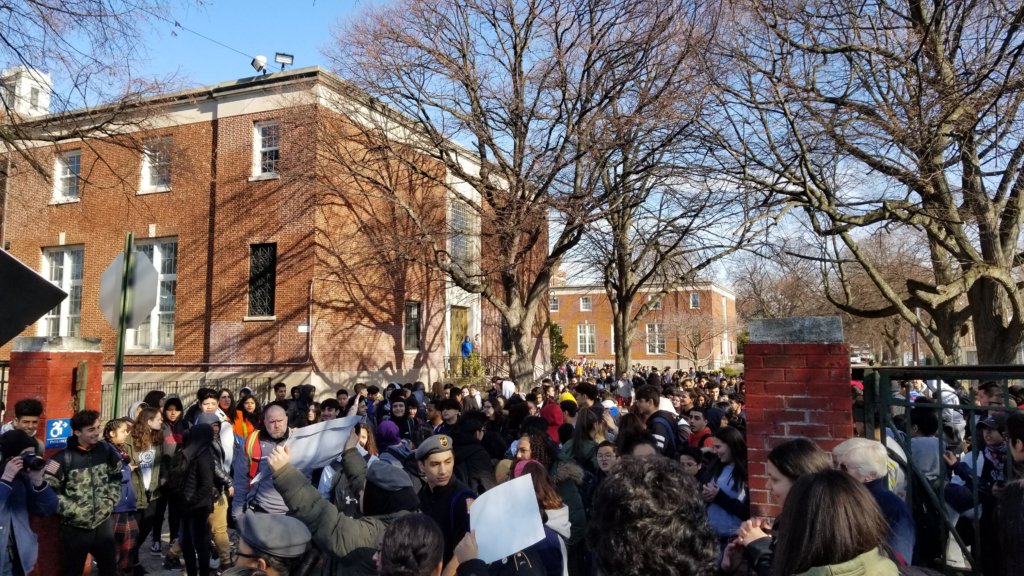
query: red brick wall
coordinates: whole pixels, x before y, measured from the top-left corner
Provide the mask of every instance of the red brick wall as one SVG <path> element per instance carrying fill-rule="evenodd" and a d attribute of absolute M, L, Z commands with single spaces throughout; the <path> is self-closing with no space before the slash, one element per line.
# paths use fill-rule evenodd
<path fill-rule="evenodd" d="M 712 319 L 719 322 L 723 317 L 722 294 L 700 286 L 695 290 L 683 289 L 668 294 L 663 298 L 661 310 L 650 310 L 637 327 L 631 347 L 631 362 L 648 365 L 688 368 L 691 363 L 686 359 L 687 353 L 671 332 L 670 326 L 675 318 L 708 310 Z M 550 295 L 559 299 L 559 310 L 550 312 L 551 320 L 562 328 L 564 340 L 568 347 L 564 354 L 570 358 L 579 357 L 578 349 L 577 326 L 584 323 L 594 324 L 596 328 L 596 353 L 586 358 L 600 361 L 614 361 L 612 330 L 613 319 L 611 305 L 603 289 L 556 290 L 552 288 Z M 666 334 L 665 338 L 666 354 L 647 354 L 646 323 L 662 323 Z M 721 359 L 721 335 L 703 344 L 701 356 L 716 359 Z M 725 313 L 732 322 L 736 320 L 735 300 L 727 297 Z M 689 293 L 694 291 L 700 294 L 701 309 L 690 309 Z M 580 310 L 580 298 L 585 295 L 591 298 L 592 310 L 588 312 Z M 634 310 L 646 303 L 647 293 L 640 292 L 634 305 Z M 735 353 L 735 333 L 730 333 L 731 351 Z"/>
<path fill-rule="evenodd" d="M 780 510 L 767 491 L 765 463 L 770 450 L 783 441 L 800 436 L 810 438 L 826 451 L 853 435 L 851 404 L 849 350 L 846 344 L 748 344 L 744 348 L 749 476 L 752 515 L 777 516 Z"/>

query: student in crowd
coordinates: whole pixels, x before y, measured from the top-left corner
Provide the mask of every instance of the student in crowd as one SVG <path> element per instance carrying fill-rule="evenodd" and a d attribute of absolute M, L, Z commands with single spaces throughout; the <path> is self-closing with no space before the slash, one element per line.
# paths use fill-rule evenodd
<path fill-rule="evenodd" d="M 256 570 L 267 576 L 300 576 L 302 568 L 309 553 L 311 536 L 307 528 L 297 519 L 286 516 L 247 512 L 239 519 L 238 528 L 239 539 L 238 546 L 238 568 Z M 249 576 L 259 576 L 254 573 Z"/>
<path fill-rule="evenodd" d="M 116 546 L 117 572 L 119 576 L 131 576 L 137 573 L 142 575 L 145 571 L 137 561 L 137 555 L 133 554 L 136 542 L 139 538 L 139 529 L 137 517 L 137 503 L 132 481 L 131 456 L 124 449 L 131 437 L 131 422 L 125 418 L 111 419 L 105 424 L 103 434 L 104 440 L 117 451 L 122 461 L 122 475 L 120 489 L 120 498 L 115 506 L 111 515 Z"/>
<path fill-rule="evenodd" d="M 389 525 L 382 539 L 380 548 L 376 556 L 379 576 L 440 576 L 442 569 L 444 538 L 440 528 L 432 519 L 420 512 L 400 517 Z"/>
<path fill-rule="evenodd" d="M 0 574 L 24 575 L 33 573 L 38 556 L 37 538 L 29 522 L 29 514 L 39 517 L 51 516 L 58 511 L 58 496 L 45 479 L 45 472 L 37 448 L 37 441 L 19 428 L 0 434 L 0 516 L 0 530 L 7 535 L 4 544 L 0 549 Z"/>
<path fill-rule="evenodd" d="M 596 572 L 604 576 L 710 576 L 714 574 L 718 550 L 715 537 L 710 529 L 698 486 L 683 470 L 679 462 L 659 457 L 646 458 L 623 458 L 595 493 L 593 511 L 587 531 L 587 545 L 592 552 Z"/>
<path fill-rule="evenodd" d="M 518 461 L 512 471 L 512 476 L 516 478 L 526 475 L 531 477 L 544 524 L 545 538 L 530 547 L 542 561 L 547 576 L 568 576 L 568 554 L 565 542 L 570 537 L 571 525 L 569 518 L 569 508 L 563 502 L 543 465 L 534 460 Z"/>
<path fill-rule="evenodd" d="M 258 400 L 253 395 L 243 397 L 236 411 L 232 428 L 238 442 L 241 443 L 253 432 L 259 429 L 261 419 L 262 409 Z"/>
<path fill-rule="evenodd" d="M 841 471 L 829 470 L 801 476 L 788 492 L 779 523 L 784 527 L 777 536 L 774 560 L 774 576 L 825 576 L 835 574 L 861 574 L 875 576 L 896 576 L 900 573 L 896 564 L 886 556 L 888 527 L 872 496 L 862 484 Z"/>
<path fill-rule="evenodd" d="M 730 427 L 722 427 L 715 435 L 713 449 L 718 459 L 710 466 L 707 482 L 702 486 L 701 493 L 708 506 L 708 518 L 709 524 L 719 540 L 721 551 L 736 534 L 742 522 L 750 517 L 749 507 L 747 463 L 747 450 L 744 438 L 738 430 Z"/>
<path fill-rule="evenodd" d="M 184 411 L 181 400 L 176 396 L 169 396 L 164 399 L 162 411 L 163 417 L 164 452 L 170 460 L 182 447 L 185 428 L 183 415 Z M 169 490 L 165 490 L 167 497 L 158 499 L 157 508 L 154 519 L 154 526 L 162 526 L 166 514 L 171 546 L 164 560 L 164 569 L 180 568 L 180 546 L 178 541 L 180 522 L 177 507 L 167 505 L 172 500 Z M 157 556 L 161 554 L 160 530 L 154 530 L 150 553 Z"/>
<path fill-rule="evenodd" d="M 72 436 L 69 440 L 66 448 L 56 453 L 46 466 L 47 480 L 57 493 L 60 502 L 59 513 L 61 520 L 60 539 L 62 546 L 60 574 L 64 576 L 81 576 L 86 557 L 91 554 L 96 563 L 98 576 L 113 576 L 116 572 L 116 549 L 111 514 L 120 497 L 122 473 L 122 461 L 117 451 L 101 440 L 100 413 L 90 410 L 84 410 L 76 413 L 71 419 Z"/>
<path fill-rule="evenodd" d="M 830 456 L 808 438 L 796 438 L 781 443 L 769 452 L 766 464 L 767 486 L 773 502 L 780 506 L 784 506 L 789 492 L 795 482 L 802 476 L 832 469 L 833 464 Z M 758 576 L 771 576 L 773 572 L 775 538 L 781 525 L 777 522 L 772 526 L 765 519 L 751 519 L 743 522 L 738 531 L 736 540 L 729 545 L 723 558 L 723 572 L 733 572 L 740 564 L 740 551 L 745 555 L 751 574 Z M 771 529 L 771 536 L 766 532 Z"/>
<path fill-rule="evenodd" d="M 38 430 L 38 426 L 44 409 L 43 405 L 39 400 L 32 398 L 27 398 L 17 401 L 14 406 L 15 417 L 12 421 L 6 424 L 0 429 L 0 433 L 4 433 L 15 429 L 23 431 L 32 438 L 36 438 Z M 37 454 L 44 454 L 44 445 L 40 440 L 36 439 Z"/>
<path fill-rule="evenodd" d="M 163 488 L 167 480 L 167 467 L 171 457 L 165 453 L 163 419 L 158 409 L 153 407 L 146 407 L 141 410 L 131 428 L 131 440 L 124 444 L 124 451 L 130 456 L 131 481 L 136 503 L 136 520 L 138 527 L 138 536 L 131 550 L 133 565 L 139 565 L 139 550 L 153 530 L 160 531 L 160 526 L 155 524 L 156 514 L 160 501 L 163 497 Z"/>

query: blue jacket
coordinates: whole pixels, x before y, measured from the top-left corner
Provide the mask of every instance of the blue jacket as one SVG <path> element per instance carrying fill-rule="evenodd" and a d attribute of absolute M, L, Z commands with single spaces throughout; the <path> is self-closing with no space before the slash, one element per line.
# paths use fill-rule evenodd
<path fill-rule="evenodd" d="M 909 565 L 912 560 L 916 537 L 916 529 L 913 516 L 907 504 L 897 496 L 888 490 L 886 476 L 866 483 L 866 487 L 875 499 L 890 528 L 888 543 L 893 550 L 901 556 L 903 561 Z"/>
<path fill-rule="evenodd" d="M 12 560 L 7 550 L 7 538 L 13 533 L 23 574 L 28 574 L 34 569 L 38 555 L 37 537 L 30 527 L 28 513 L 38 516 L 49 516 L 55 514 L 58 508 L 58 498 L 56 493 L 46 482 L 39 491 L 31 486 L 27 474 L 20 474 L 9 484 L 0 480 L 0 534 L 6 533 L 7 537 L 0 541 L 0 573 L 11 573 L 10 567 L 5 565 Z"/>
<path fill-rule="evenodd" d="M 130 468 L 130 458 L 126 455 L 122 455 L 122 464 L 120 490 L 120 497 L 118 503 L 114 506 L 113 513 L 135 513 L 137 506 L 137 500 L 132 482 L 132 476 L 133 472 Z M 118 449 L 111 444 L 111 448 Z"/>

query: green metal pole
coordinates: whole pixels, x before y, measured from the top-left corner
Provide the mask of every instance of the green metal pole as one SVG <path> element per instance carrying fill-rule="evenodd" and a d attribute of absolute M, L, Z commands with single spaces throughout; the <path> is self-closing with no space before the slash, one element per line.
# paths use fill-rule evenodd
<path fill-rule="evenodd" d="M 119 404 L 124 364 L 124 358 L 127 318 L 132 295 L 131 284 L 134 274 L 134 256 L 133 233 L 129 231 L 126 235 L 124 254 L 124 262 L 121 289 L 118 327 L 114 379 L 114 398 L 111 417 L 116 417 L 120 412 Z"/>

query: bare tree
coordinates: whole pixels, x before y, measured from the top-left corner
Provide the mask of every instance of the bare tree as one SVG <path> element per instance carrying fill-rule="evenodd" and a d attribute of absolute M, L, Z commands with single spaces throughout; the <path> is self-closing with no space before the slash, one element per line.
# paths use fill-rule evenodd
<path fill-rule="evenodd" d="M 534 377 L 534 356 L 543 333 L 548 281 L 565 254 L 578 244 L 586 227 L 600 217 L 606 194 L 599 181 L 619 145 L 615 125 L 650 116 L 667 101 L 662 92 L 639 90 L 649 80 L 649 64 L 678 39 L 681 2 L 537 0 L 472 0 L 465 2 L 402 1 L 368 10 L 354 25 L 339 31 L 334 60 L 342 75 L 371 97 L 356 123 L 363 128 L 357 138 L 393 157 L 410 163 L 456 206 L 470 214 L 475 222 L 440 231 L 383 185 L 372 193 L 397 203 L 415 225 L 398 233 L 422 239 L 435 249 L 430 264 L 443 272 L 452 283 L 468 292 L 480 295 L 506 322 L 511 342 L 512 378 L 523 384 Z M 467 235 L 481 251 L 481 258 L 468 260 L 452 247 L 463 246 Z M 558 224 L 549 235 L 549 215 L 558 214 Z"/>
<path fill-rule="evenodd" d="M 662 337 L 668 342 L 677 343 L 682 358 L 691 363 L 694 369 L 698 370 L 708 368 L 714 355 L 715 346 L 721 342 L 723 336 L 737 333 L 741 326 L 734 318 L 726 320 L 715 316 L 709 308 L 699 310 L 676 311 L 671 313 L 662 313 L 658 321 L 658 337 Z M 654 335 L 644 334 L 639 337 L 649 343 Z"/>
<path fill-rule="evenodd" d="M 1023 98 L 1021 7 L 994 0 L 965 3 L 953 0 L 930 3 L 879 0 L 867 3 L 844 0 L 761 0 L 745 5 L 730 33 L 720 35 L 722 51 L 731 57 L 731 65 L 708 70 L 719 86 L 721 115 L 706 125 L 722 161 L 723 177 L 767 197 L 783 210 L 801 210 L 816 234 L 835 239 L 860 266 L 885 301 L 884 306 L 854 312 L 871 316 L 895 315 L 916 328 L 940 363 L 962 361 L 961 339 L 972 321 L 981 363 L 1009 363 L 1024 338 L 1024 298 L 1020 283 L 1024 142 L 1021 136 Z M 862 247 L 857 230 L 869 235 L 895 224 L 918 230 L 928 242 L 929 272 L 928 280 L 887 278 Z"/>

